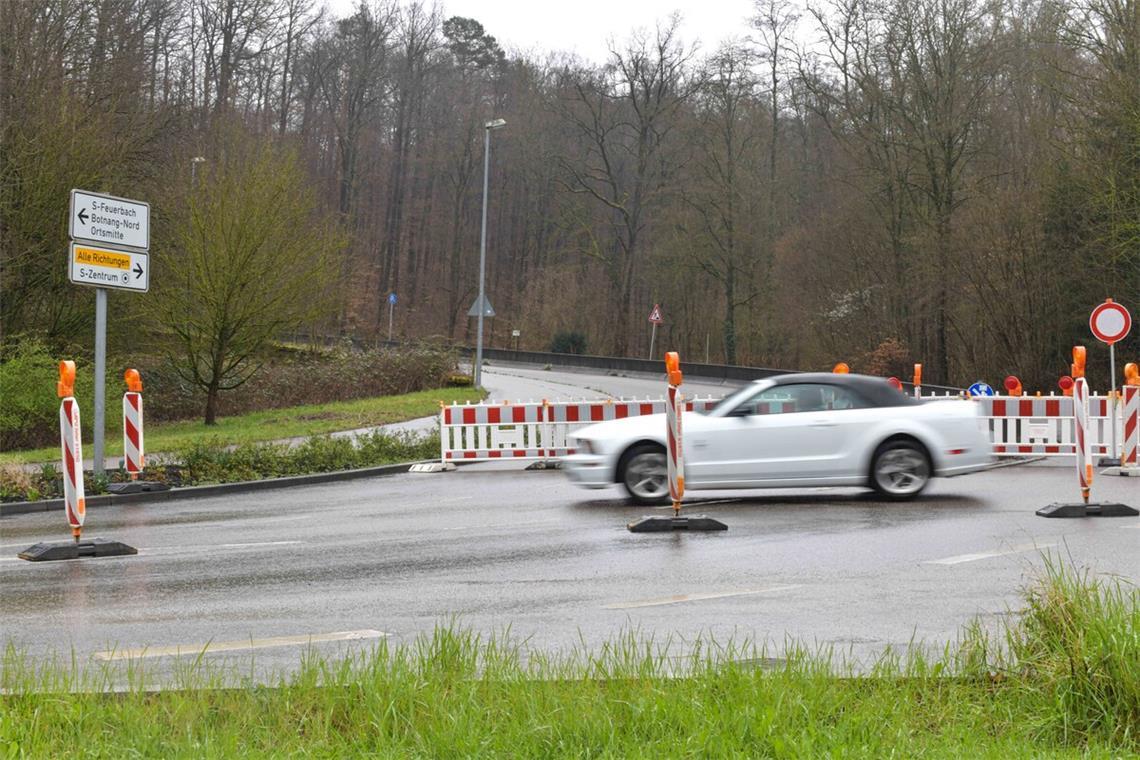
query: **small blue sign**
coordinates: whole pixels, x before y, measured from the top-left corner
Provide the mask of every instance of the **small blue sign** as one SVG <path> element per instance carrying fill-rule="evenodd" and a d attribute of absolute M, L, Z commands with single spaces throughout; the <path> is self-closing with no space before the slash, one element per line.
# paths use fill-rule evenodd
<path fill-rule="evenodd" d="M 389 294 L 388 300 L 389 304 L 395 305 L 397 302 L 397 294 L 393 292 Z"/>
<path fill-rule="evenodd" d="M 994 389 L 986 383 L 982 381 L 977 381 L 968 388 L 968 393 L 971 397 L 984 396 L 996 396 Z"/>

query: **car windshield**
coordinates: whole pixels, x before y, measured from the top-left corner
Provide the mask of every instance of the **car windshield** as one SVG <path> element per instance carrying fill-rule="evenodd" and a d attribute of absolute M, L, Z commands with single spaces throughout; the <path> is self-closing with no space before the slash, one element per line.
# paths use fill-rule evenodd
<path fill-rule="evenodd" d="M 752 383 L 735 390 L 731 392 L 703 413 L 708 414 L 715 412 L 733 408 L 737 405 L 739 401 L 754 394 L 757 389 L 757 383 Z"/>

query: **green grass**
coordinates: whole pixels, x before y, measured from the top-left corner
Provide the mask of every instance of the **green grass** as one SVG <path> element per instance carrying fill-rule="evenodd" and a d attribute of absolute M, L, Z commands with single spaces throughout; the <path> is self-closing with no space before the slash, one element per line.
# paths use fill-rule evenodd
<path fill-rule="evenodd" d="M 422 391 L 401 395 L 294 407 L 221 418 L 216 426 L 206 426 L 200 421 L 185 421 L 145 425 L 145 441 L 147 453 L 171 452 L 186 448 L 207 437 L 224 445 L 235 445 L 315 435 L 404 421 L 439 413 L 438 401 L 475 401 L 484 397 L 485 392 L 469 387 L 457 387 Z M 13 463 L 22 464 L 58 461 L 59 451 L 57 447 L 0 453 L 0 464 Z M 105 452 L 108 457 L 122 454 L 121 420 L 119 426 L 106 432 Z M 85 455 L 91 456 L 90 441 L 84 441 Z"/>
<path fill-rule="evenodd" d="M 332 662 L 309 653 L 296 673 L 267 686 L 242 684 L 240 675 L 212 668 L 202 657 L 182 665 L 172 690 L 152 692 L 150 676 L 135 662 L 126 673 L 131 688 L 117 695 L 100 694 L 115 676 L 110 669 L 59 663 L 38 667 L 9 647 L 0 676 L 10 696 L 0 697 L 0 756 L 19 757 L 556 757 L 971 757 L 1125 757 L 1140 752 L 1140 601 L 1134 588 L 1103 582 L 1048 562 L 1043 577 L 1026 592 L 1026 611 L 994 636 L 973 625 L 937 659 L 916 652 L 884 658 L 858 674 L 827 656 L 791 646 L 773 670 L 748 663 L 766 653 L 751 646 L 695 642 L 681 659 L 678 643 L 624 635 L 601 649 L 554 656 L 527 650 L 506 636 L 485 638 L 447 626 L 405 645 L 380 645 L 369 653 Z"/>

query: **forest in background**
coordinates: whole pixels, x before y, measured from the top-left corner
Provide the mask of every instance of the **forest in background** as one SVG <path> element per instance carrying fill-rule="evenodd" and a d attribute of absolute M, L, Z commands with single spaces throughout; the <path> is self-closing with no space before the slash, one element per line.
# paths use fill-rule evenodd
<path fill-rule="evenodd" d="M 395 336 L 474 341 L 467 313 L 477 294 L 485 122 L 501 117 L 508 124 L 492 133 L 486 291 L 498 315 L 490 324 L 490 345 L 506 347 L 517 328 L 522 349 L 545 350 L 559 331 L 583 333 L 589 353 L 646 356 L 649 345 L 648 311 L 660 302 L 665 316 L 656 344 L 694 360 L 813 370 L 845 360 L 857 371 L 908 376 L 910 362 L 922 361 L 927 382 L 961 384 L 1018 373 L 1029 389 L 1054 387 L 1075 342 L 1089 345 L 1092 385 L 1107 386 L 1107 364 L 1086 326 L 1090 309 L 1107 296 L 1140 310 L 1140 4 L 1133 0 L 818 0 L 805 8 L 780 0 L 759 0 L 737 39 L 698 48 L 681 38 L 676 17 L 651 18 L 612 45 L 607 63 L 597 66 L 554 52 L 542 57 L 505 50 L 476 19 L 447 16 L 445 5 L 369 0 L 339 20 L 310 0 L 29 0 L 0 3 L 0 320 L 5 348 L 29 335 L 63 348 L 92 343 L 93 291 L 69 284 L 66 269 L 68 191 L 75 186 L 152 203 L 153 290 L 145 296 L 111 294 L 111 350 L 122 355 L 173 340 L 198 301 L 244 302 L 250 314 L 295 307 L 263 330 L 378 340 L 388 336 L 387 294 L 396 292 Z M 238 282 L 214 282 L 210 256 L 236 256 L 258 225 L 276 231 L 255 243 L 280 262 Z M 1121 359 L 1137 359 L 1135 336 L 1122 343 Z M 282 290 L 283 270 L 297 282 Z"/>

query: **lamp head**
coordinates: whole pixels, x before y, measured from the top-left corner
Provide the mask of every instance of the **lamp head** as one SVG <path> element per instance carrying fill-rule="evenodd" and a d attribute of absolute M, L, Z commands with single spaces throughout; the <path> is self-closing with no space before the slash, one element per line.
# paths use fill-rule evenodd
<path fill-rule="evenodd" d="M 485 123 L 485 128 L 488 130 L 492 130 L 501 128 L 506 125 L 506 121 L 500 118 L 489 121 Z"/>

